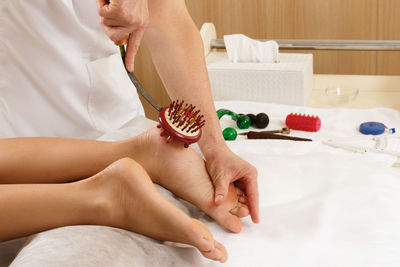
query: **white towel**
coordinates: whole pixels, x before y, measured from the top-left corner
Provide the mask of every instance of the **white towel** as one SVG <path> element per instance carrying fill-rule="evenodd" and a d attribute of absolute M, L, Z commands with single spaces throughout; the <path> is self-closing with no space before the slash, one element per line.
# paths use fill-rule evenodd
<path fill-rule="evenodd" d="M 158 188 L 167 199 L 192 216 L 206 223 L 216 238 L 226 246 L 229 254 L 228 262 L 224 265 L 204 259 L 195 249 L 172 247 L 142 236 L 127 231 L 97 226 L 93 227 L 85 226 L 67 227 L 44 232 L 34 236 L 17 257 L 12 266 L 69 266 L 73 265 L 90 266 L 251 266 L 280 266 L 284 267 L 341 266 L 363 267 L 400 266 L 400 212 L 400 168 L 390 167 L 396 157 L 378 153 L 359 154 L 323 145 L 320 141 L 327 137 L 359 136 L 358 125 L 365 120 L 377 120 L 400 130 L 400 112 L 385 108 L 362 110 L 336 109 L 321 109 L 247 102 L 217 102 L 217 108 L 226 108 L 238 113 L 267 113 L 271 120 L 267 129 L 278 129 L 284 126 L 285 116 L 291 112 L 299 112 L 318 115 L 322 122 L 321 131 L 314 133 L 292 131 L 292 135 L 313 138 L 315 142 L 297 142 L 282 140 L 248 140 L 241 136 L 237 141 L 227 142 L 231 149 L 258 169 L 259 175 L 260 209 L 261 223 L 253 226 L 249 218 L 243 220 L 243 228 L 240 234 L 229 233 L 208 217 L 186 202 L 177 200 L 165 190 Z M 224 115 L 221 122 L 223 127 L 234 126 L 236 122 Z M 122 137 L 128 135 L 129 127 L 120 132 Z M 117 132 L 112 137 L 118 139 Z"/>

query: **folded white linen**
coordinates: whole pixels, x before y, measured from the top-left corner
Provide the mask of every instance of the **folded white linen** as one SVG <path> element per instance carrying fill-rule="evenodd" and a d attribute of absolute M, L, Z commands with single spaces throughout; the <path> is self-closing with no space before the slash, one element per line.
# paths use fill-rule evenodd
<path fill-rule="evenodd" d="M 267 129 L 283 128 L 286 115 L 291 112 L 298 112 L 317 115 L 322 119 L 322 129 L 316 133 L 293 131 L 293 135 L 312 138 L 315 142 L 296 142 L 280 140 L 247 140 L 242 136 L 236 141 L 228 142 L 229 147 L 241 157 L 257 167 L 259 174 L 260 209 L 261 223 L 253 226 L 249 218 L 243 219 L 243 228 L 240 234 L 230 234 L 197 209 L 184 201 L 175 199 L 173 195 L 163 189 L 158 188 L 166 198 L 192 216 L 206 223 L 216 238 L 226 246 L 229 254 L 228 262 L 224 265 L 202 258 L 195 249 L 173 247 L 127 231 L 97 226 L 81 226 L 60 228 L 35 235 L 19 254 L 11 266 L 158 266 L 357 266 L 400 266 L 400 214 L 398 210 L 400 203 L 400 169 L 390 167 L 396 157 L 375 153 L 358 154 L 324 145 L 319 141 L 327 137 L 361 136 L 356 128 L 363 121 L 377 120 L 400 130 L 400 115 L 398 111 L 384 108 L 363 110 L 337 109 L 314 109 L 310 108 L 247 102 L 217 102 L 216 106 L 230 109 L 238 113 L 268 113 L 271 122 Z M 138 131 L 133 125 L 103 138 L 124 138 Z M 221 122 L 223 127 L 234 126 L 235 122 L 225 115 Z M 145 128 L 155 124 L 149 122 Z"/>

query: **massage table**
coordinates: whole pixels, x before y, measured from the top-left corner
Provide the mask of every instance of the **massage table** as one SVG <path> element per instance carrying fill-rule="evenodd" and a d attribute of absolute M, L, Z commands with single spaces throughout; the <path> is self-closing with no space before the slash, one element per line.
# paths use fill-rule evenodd
<path fill-rule="evenodd" d="M 280 266 L 363 266 L 400 266 L 400 212 L 400 168 L 391 167 L 398 158 L 390 154 L 370 152 L 357 153 L 323 144 L 325 138 L 351 138 L 356 141 L 365 137 L 357 130 L 360 123 L 367 121 L 379 121 L 400 131 L 400 113 L 397 109 L 384 108 L 352 109 L 340 107 L 321 108 L 240 101 L 217 101 L 215 107 L 229 109 L 240 114 L 266 112 L 270 118 L 268 129 L 279 129 L 285 126 L 285 116 L 291 112 L 318 115 L 323 123 L 320 131 L 313 133 L 292 130 L 292 136 L 311 138 L 313 142 L 299 142 L 283 140 L 247 140 L 245 136 L 238 136 L 237 140 L 227 142 L 232 151 L 258 168 L 258 179 L 260 198 L 260 224 L 254 225 L 249 217 L 242 219 L 243 227 L 241 233 L 235 234 L 228 232 L 191 204 L 180 199 L 160 186 L 156 187 L 166 199 L 191 216 L 200 220 L 208 226 L 216 239 L 225 245 L 229 254 L 228 262 L 222 264 L 205 259 L 195 248 L 167 242 L 162 242 L 125 230 L 101 226 L 71 226 L 54 229 L 33 235 L 26 239 L 11 266 Z M 122 129 L 103 135 L 100 140 L 120 140 L 140 133 L 155 126 L 154 122 L 139 116 Z M 225 115 L 221 120 L 221 127 L 235 127 L 235 121 Z"/>

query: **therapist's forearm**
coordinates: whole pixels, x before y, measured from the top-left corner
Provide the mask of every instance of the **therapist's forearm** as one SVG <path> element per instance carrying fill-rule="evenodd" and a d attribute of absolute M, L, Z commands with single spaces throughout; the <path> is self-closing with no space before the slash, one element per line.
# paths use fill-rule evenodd
<path fill-rule="evenodd" d="M 205 64 L 204 50 L 201 38 L 199 32 L 187 11 L 185 6 L 184 1 L 162 0 L 153 0 L 149 2 L 150 22 L 148 29 L 145 35 L 145 40 L 150 50 L 156 68 L 168 92 L 169 96 L 173 99 L 184 99 L 186 102 L 194 104 L 205 116 L 206 124 L 203 130 L 203 135 L 199 143 L 201 148 L 204 152 L 208 145 L 220 144 L 224 142 L 212 97 L 208 76 Z"/>

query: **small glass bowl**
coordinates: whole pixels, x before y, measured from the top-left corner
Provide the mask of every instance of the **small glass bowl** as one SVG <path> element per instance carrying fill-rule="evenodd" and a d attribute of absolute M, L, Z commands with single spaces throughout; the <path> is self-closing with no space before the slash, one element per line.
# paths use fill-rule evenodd
<path fill-rule="evenodd" d="M 359 93 L 359 89 L 357 88 L 348 88 L 340 87 L 332 88 L 334 87 L 330 88 L 325 88 L 325 93 L 331 103 L 336 104 L 344 104 L 349 103 L 355 100 Z"/>

